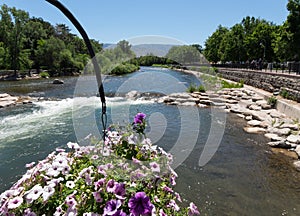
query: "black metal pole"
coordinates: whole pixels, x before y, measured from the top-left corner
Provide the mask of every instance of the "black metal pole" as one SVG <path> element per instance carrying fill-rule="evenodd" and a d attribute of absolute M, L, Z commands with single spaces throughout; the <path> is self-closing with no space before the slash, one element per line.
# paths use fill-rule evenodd
<path fill-rule="evenodd" d="M 101 71 L 99 66 L 95 57 L 95 53 L 93 49 L 92 45 L 87 34 L 81 25 L 71 12 L 62 4 L 57 0 L 46 0 L 46 1 L 59 9 L 72 23 L 77 29 L 83 38 L 89 52 L 95 70 L 99 93 L 102 104 L 102 114 L 106 114 L 106 105 L 105 98 L 104 89 L 101 76 Z"/>

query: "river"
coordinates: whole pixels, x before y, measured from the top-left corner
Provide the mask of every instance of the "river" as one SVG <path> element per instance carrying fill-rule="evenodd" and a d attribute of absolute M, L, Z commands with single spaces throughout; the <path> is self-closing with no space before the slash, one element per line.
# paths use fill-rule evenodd
<path fill-rule="evenodd" d="M 108 123 L 125 122 L 131 121 L 136 112 L 141 111 L 148 115 L 148 125 L 147 132 L 155 143 L 169 151 L 174 152 L 180 162 L 176 164 L 175 169 L 179 176 L 176 188 L 186 200 L 194 202 L 199 208 L 202 215 L 300 215 L 300 174 L 291 165 L 291 159 L 279 154 L 272 153 L 271 149 L 265 144 L 269 141 L 262 135 L 247 134 L 242 130 L 246 122 L 233 114 L 225 114 L 221 111 L 208 108 L 185 107 L 169 106 L 148 101 L 126 99 L 123 95 L 132 90 L 152 92 L 163 94 L 182 91 L 191 83 L 201 83 L 194 76 L 166 69 L 144 67 L 138 72 L 124 76 L 112 77 L 107 76 L 104 80 L 104 87 L 107 93 L 108 117 Z M 93 136 L 101 138 L 99 132 L 102 128 L 100 122 L 101 104 L 97 95 L 96 79 L 90 75 L 84 77 L 69 77 L 61 78 L 65 81 L 65 85 L 53 85 L 51 80 L 25 80 L 14 82 L 0 82 L 0 91 L 15 95 L 28 95 L 42 99 L 31 104 L 0 109 L 0 193 L 9 188 L 25 171 L 25 164 L 42 159 L 58 147 L 64 147 L 68 141 L 76 141 L 86 145 L 86 137 Z M 210 138 L 218 142 L 210 160 L 203 166 L 199 166 L 199 159 L 207 146 Z"/>

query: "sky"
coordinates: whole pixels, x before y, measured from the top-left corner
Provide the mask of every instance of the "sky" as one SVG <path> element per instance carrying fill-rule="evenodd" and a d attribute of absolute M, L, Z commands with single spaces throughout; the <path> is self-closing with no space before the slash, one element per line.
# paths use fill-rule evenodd
<path fill-rule="evenodd" d="M 104 43 L 116 43 L 121 40 L 128 40 L 145 36 L 153 35 L 164 38 L 172 38 L 186 44 L 199 44 L 203 46 L 207 38 L 216 30 L 219 25 L 230 27 L 241 22 L 244 17 L 251 16 L 269 21 L 279 25 L 283 23 L 286 19 L 288 14 L 286 7 L 288 0 L 150 0 L 84 0 L 59 0 L 75 15 L 90 37 Z M 0 0 L 0 5 L 5 4 L 11 7 L 15 7 L 29 12 L 30 16 L 40 17 L 54 25 L 60 23 L 66 24 L 72 29 L 72 33 L 78 34 L 75 28 L 60 11 L 44 0 Z"/>

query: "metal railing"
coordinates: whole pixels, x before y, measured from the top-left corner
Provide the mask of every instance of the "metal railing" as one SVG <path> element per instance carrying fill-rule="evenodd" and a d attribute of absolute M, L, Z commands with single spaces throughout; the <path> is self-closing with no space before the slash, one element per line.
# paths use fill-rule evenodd
<path fill-rule="evenodd" d="M 286 73 L 300 75 L 300 62 L 287 62 L 281 63 L 275 62 L 269 63 L 265 62 L 265 63 L 256 62 L 252 62 L 250 63 L 232 63 L 216 64 L 212 64 L 213 67 L 222 68 L 228 68 L 241 69 L 257 71 L 262 71 L 280 73 Z"/>

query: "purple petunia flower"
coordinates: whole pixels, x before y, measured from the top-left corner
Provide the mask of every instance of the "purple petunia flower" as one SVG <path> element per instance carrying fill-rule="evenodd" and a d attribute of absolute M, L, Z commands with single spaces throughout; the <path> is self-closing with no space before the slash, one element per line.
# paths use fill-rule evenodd
<path fill-rule="evenodd" d="M 121 201 L 119 200 L 110 200 L 112 201 L 108 201 L 105 206 L 104 208 L 104 212 L 103 214 L 104 216 L 108 216 L 108 215 L 110 216 L 115 215 L 118 211 L 118 207 L 119 209 L 121 205 Z"/>
<path fill-rule="evenodd" d="M 188 214 L 189 216 L 196 215 L 200 215 L 200 214 L 197 207 L 194 203 L 190 203 L 190 206 L 187 208 L 189 209 Z"/>
<path fill-rule="evenodd" d="M 107 183 L 106 188 L 107 192 L 112 193 L 114 193 L 116 186 L 116 184 L 114 180 L 112 179 L 110 179 Z"/>
<path fill-rule="evenodd" d="M 127 216 L 127 214 L 121 210 L 119 210 L 114 214 L 111 216 Z"/>
<path fill-rule="evenodd" d="M 145 118 L 146 118 L 146 114 L 142 113 L 138 113 L 134 118 L 134 124 L 142 124 Z"/>
<path fill-rule="evenodd" d="M 100 192 L 93 192 L 93 194 L 94 198 L 97 203 L 101 203 L 103 201 L 103 197 L 102 199 Z"/>
<path fill-rule="evenodd" d="M 125 199 L 126 192 L 125 188 L 125 184 L 123 183 L 118 183 L 117 185 L 116 183 L 114 194 L 115 192 L 115 195 L 117 198 L 123 200 L 121 199 Z"/>
<path fill-rule="evenodd" d="M 146 192 L 137 192 L 134 197 L 130 198 L 128 205 L 130 209 L 130 213 L 134 216 L 138 216 L 146 214 L 151 214 L 153 208 L 153 204 L 151 203 L 149 197 L 144 193 Z"/>

